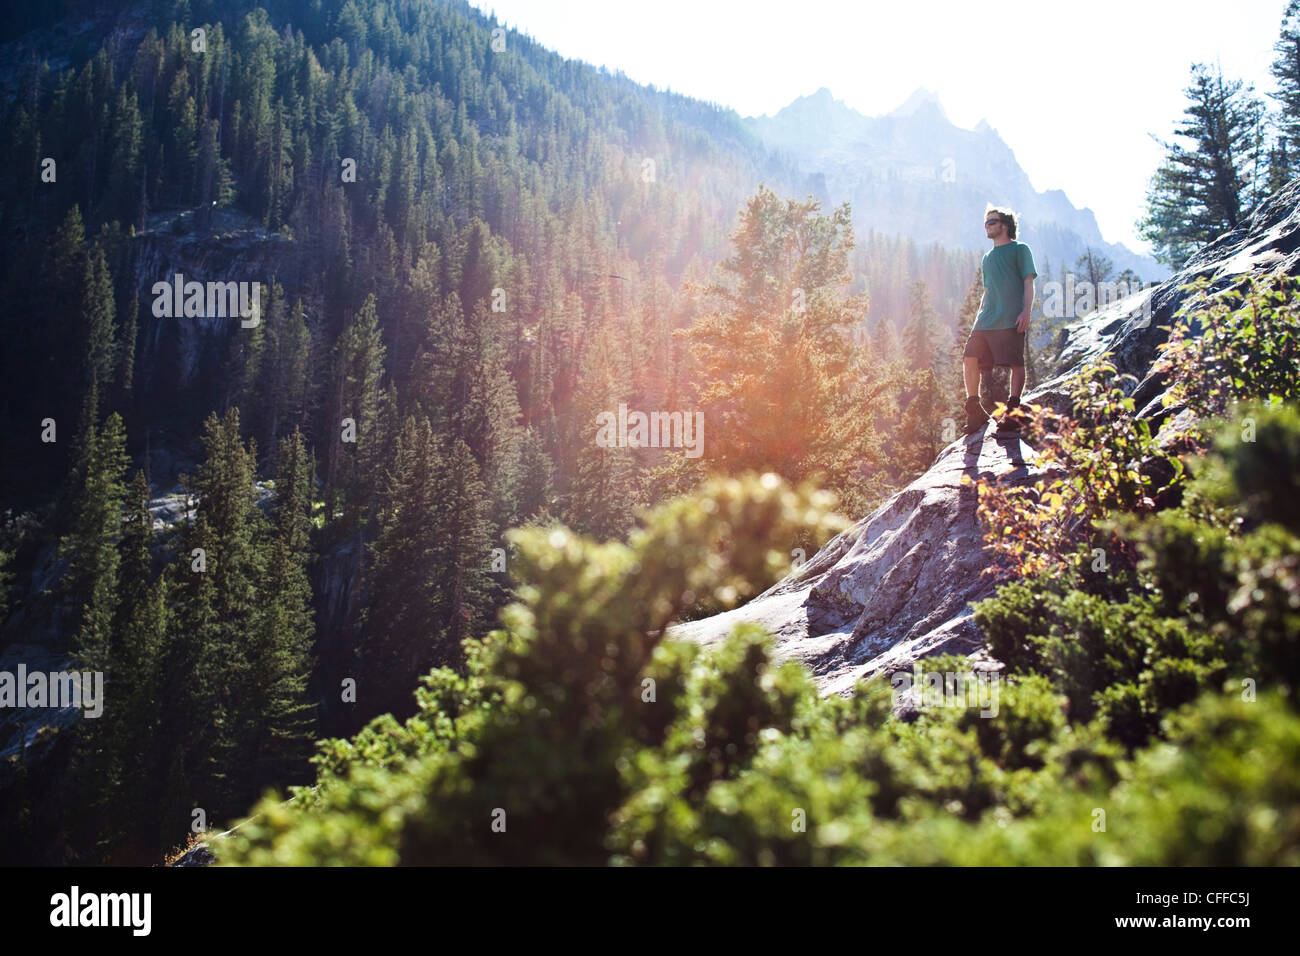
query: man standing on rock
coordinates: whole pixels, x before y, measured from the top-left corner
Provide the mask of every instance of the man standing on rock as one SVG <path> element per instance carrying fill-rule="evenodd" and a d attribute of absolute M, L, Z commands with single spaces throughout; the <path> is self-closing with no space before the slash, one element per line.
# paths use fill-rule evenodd
<path fill-rule="evenodd" d="M 1016 240 L 1017 216 L 1011 209 L 987 206 L 984 223 L 987 237 L 993 241 L 993 248 L 984 255 L 981 265 L 985 290 L 977 317 L 964 350 L 963 365 L 967 421 L 964 434 L 974 434 L 990 420 L 989 410 L 983 407 L 979 398 L 980 374 L 990 375 L 994 366 L 1009 366 L 1011 371 L 1007 414 L 999 425 L 999 432 L 1018 434 L 1024 415 L 1020 407 L 1020 398 L 1025 379 L 1025 348 L 1034 296 L 1035 265 L 1030 246 Z"/>

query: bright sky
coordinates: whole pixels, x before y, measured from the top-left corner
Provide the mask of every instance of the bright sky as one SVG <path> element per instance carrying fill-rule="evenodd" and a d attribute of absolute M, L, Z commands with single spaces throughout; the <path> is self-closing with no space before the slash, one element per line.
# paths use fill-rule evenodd
<path fill-rule="evenodd" d="M 1147 183 L 1164 153 L 1149 133 L 1167 140 L 1183 113 L 1192 62 L 1218 62 L 1227 77 L 1248 81 L 1261 94 L 1277 89 L 1268 69 L 1287 0 L 1097 0 L 1084 4 L 1020 0 L 853 3 L 839 0 L 470 0 L 471 4 L 562 55 L 623 72 L 633 80 L 732 107 L 743 116 L 773 114 L 794 99 L 827 86 L 838 100 L 869 116 L 898 107 L 918 86 L 935 90 L 951 122 L 968 129 L 985 117 L 1011 148 L 1037 190 L 1062 188 L 1075 206 L 1092 208 L 1105 238 L 1147 252 L 1133 225 L 1143 212 Z"/>

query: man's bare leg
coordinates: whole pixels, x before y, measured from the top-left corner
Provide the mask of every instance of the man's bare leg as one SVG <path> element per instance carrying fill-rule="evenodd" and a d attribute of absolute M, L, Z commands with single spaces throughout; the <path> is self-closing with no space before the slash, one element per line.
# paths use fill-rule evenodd
<path fill-rule="evenodd" d="M 1011 378 L 1009 390 L 1011 396 L 1021 396 L 1026 374 L 1026 369 L 1024 365 L 1011 366 Z"/>
<path fill-rule="evenodd" d="M 979 397 L 981 374 L 978 357 L 963 356 L 963 378 L 966 391 L 965 409 L 966 423 L 962 433 L 968 436 L 977 433 L 990 419 Z"/>
<path fill-rule="evenodd" d="M 966 392 L 966 397 L 978 397 L 979 393 L 980 378 L 979 359 L 972 356 L 965 356 L 963 362 L 963 375 Z"/>

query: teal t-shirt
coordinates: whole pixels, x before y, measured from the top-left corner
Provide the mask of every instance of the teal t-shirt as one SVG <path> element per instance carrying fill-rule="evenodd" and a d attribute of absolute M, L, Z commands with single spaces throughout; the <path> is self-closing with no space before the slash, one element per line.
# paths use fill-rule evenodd
<path fill-rule="evenodd" d="M 1000 246 L 995 246 L 983 256 L 982 269 L 985 290 L 984 303 L 972 328 L 977 330 L 1014 329 L 1019 315 L 1024 309 L 1024 279 L 1037 274 L 1030 247 L 1024 243 L 1013 240 Z"/>

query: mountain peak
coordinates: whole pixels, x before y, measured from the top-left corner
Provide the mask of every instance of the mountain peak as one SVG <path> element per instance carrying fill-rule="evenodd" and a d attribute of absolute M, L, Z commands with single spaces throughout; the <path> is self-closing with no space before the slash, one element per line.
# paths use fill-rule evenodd
<path fill-rule="evenodd" d="M 886 115 L 892 117 L 905 117 L 927 111 L 935 111 L 942 119 L 947 120 L 946 114 L 935 91 L 919 86 L 908 98 L 904 103 Z"/>
<path fill-rule="evenodd" d="M 801 112 L 812 110 L 827 112 L 837 105 L 843 107 L 841 101 L 837 100 L 829 89 L 823 86 L 814 93 L 798 97 L 792 101 L 778 113 Z"/>

